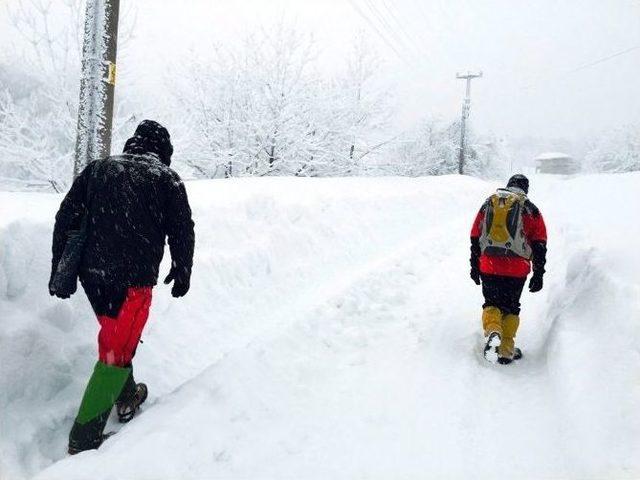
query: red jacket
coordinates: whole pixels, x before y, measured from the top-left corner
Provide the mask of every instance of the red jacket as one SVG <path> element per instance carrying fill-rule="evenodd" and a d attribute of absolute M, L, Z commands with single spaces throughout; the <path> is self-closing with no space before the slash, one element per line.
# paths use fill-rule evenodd
<path fill-rule="evenodd" d="M 482 274 L 524 278 L 531 272 L 531 261 L 520 256 L 494 256 L 481 254 L 479 240 L 482 232 L 482 228 L 488 203 L 487 200 L 477 214 L 471 230 L 471 265 L 478 268 Z M 533 271 L 543 274 L 546 261 L 546 246 L 547 238 L 546 227 L 542 215 L 536 206 L 527 199 L 524 204 L 523 219 L 523 226 L 525 237 L 532 249 Z"/>

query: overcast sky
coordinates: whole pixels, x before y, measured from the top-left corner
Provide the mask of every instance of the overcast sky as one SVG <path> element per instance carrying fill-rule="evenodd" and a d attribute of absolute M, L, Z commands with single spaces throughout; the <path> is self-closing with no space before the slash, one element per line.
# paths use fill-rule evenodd
<path fill-rule="evenodd" d="M 408 125 L 422 114 L 434 114 L 453 119 L 459 115 L 464 83 L 455 79 L 456 70 L 481 69 L 485 77 L 473 82 L 472 120 L 478 130 L 513 136 L 530 135 L 534 136 L 583 138 L 593 132 L 625 123 L 640 122 L 640 97 L 636 83 L 640 72 L 640 0 L 245 0 L 121 0 L 123 13 L 129 11 L 126 5 L 134 5 L 137 12 L 135 35 L 119 63 L 119 71 L 153 91 L 161 85 L 160 78 L 191 49 L 204 51 L 214 42 L 226 42 L 255 29 L 258 24 L 267 25 L 282 16 L 314 34 L 324 52 L 323 65 L 330 70 L 358 30 L 364 30 L 375 40 L 391 72 L 403 106 L 398 122 Z M 596 61 L 633 48 L 639 48 L 590 66 Z"/>

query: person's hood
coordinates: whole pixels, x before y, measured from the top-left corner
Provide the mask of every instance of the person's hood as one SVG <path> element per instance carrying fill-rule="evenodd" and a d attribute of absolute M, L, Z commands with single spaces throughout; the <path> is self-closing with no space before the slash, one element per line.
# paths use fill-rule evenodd
<path fill-rule="evenodd" d="M 126 142 L 122 153 L 134 155 L 140 155 L 153 154 L 157 155 L 161 162 L 168 166 L 170 165 L 173 148 L 168 130 L 160 124 L 151 120 L 143 120 L 137 127 L 133 137 L 129 138 Z"/>

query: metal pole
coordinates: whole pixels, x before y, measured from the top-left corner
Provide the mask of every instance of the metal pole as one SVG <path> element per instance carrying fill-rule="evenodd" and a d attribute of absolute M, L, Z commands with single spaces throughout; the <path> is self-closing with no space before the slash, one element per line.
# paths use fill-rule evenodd
<path fill-rule="evenodd" d="M 461 123 L 461 133 L 459 157 L 458 167 L 459 175 L 464 173 L 466 141 L 466 121 L 469 115 L 471 100 L 471 79 L 482 77 L 482 72 L 472 73 L 467 71 L 467 74 L 456 73 L 456 79 L 466 79 L 466 93 L 463 101 Z"/>
<path fill-rule="evenodd" d="M 90 160 L 109 156 L 111 148 L 111 136 L 116 74 L 116 64 L 119 6 L 119 0 L 87 0 L 86 8 L 81 81 L 74 168 L 74 179 Z"/>

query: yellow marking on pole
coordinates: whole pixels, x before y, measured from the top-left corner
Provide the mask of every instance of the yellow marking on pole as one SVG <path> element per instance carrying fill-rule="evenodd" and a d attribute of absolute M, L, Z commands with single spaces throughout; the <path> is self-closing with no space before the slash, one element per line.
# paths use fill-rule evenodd
<path fill-rule="evenodd" d="M 108 62 L 108 68 L 107 83 L 112 84 L 110 85 L 115 85 L 116 81 L 116 64 L 112 62 Z"/>

